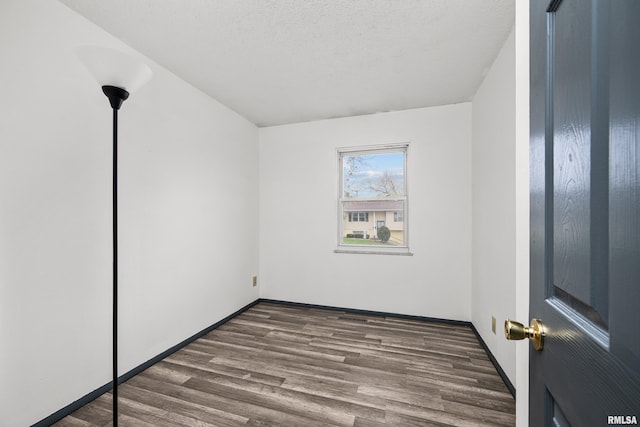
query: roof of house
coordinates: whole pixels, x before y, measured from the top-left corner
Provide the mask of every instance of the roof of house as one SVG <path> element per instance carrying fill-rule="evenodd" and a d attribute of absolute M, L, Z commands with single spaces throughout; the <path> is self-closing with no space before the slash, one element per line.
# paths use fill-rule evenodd
<path fill-rule="evenodd" d="M 404 211 L 404 202 L 400 200 L 371 200 L 369 201 L 350 201 L 344 202 L 344 212 L 365 211 Z"/>

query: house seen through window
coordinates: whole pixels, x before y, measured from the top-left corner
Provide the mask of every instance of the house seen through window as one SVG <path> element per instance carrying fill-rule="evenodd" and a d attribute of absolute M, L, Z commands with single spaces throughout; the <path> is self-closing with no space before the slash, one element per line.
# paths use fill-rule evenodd
<path fill-rule="evenodd" d="M 340 178 L 339 205 L 339 225 L 338 248 L 346 251 L 353 250 L 369 252 L 390 252 L 407 251 L 408 240 L 406 176 L 407 144 L 375 148 L 338 150 Z"/>

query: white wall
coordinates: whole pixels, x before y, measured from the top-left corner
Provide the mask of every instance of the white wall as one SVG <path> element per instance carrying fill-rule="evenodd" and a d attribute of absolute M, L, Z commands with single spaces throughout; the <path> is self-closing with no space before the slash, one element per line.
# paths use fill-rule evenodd
<path fill-rule="evenodd" d="M 515 162 L 516 209 L 515 215 L 516 251 L 515 320 L 525 322 L 529 320 L 529 187 L 529 102 L 529 1 L 517 1 L 516 5 L 515 24 L 515 85 L 516 103 L 515 108 L 516 114 L 515 121 L 516 139 Z M 515 382 L 517 390 L 516 398 L 516 426 L 521 427 L 528 427 L 529 379 L 529 343 L 525 341 L 514 342 L 516 349 L 516 357 Z"/>
<path fill-rule="evenodd" d="M 317 304 L 462 320 L 470 320 L 471 248 L 471 104 L 460 104 L 265 128 L 260 128 L 260 265 L 262 297 Z M 409 142 L 408 167 L 410 248 L 415 256 L 405 256 L 333 253 L 337 242 L 337 221 L 338 169 L 336 149 L 341 147 L 395 143 Z"/>
<path fill-rule="evenodd" d="M 111 380 L 111 112 L 107 99 L 71 51 L 78 45 L 95 44 L 128 50 L 125 45 L 57 2 L 42 0 L 3 0 L 0 6 L 0 79 L 3 83 L 0 108 L 0 426 L 31 425 Z M 258 272 L 258 128 L 148 60 L 154 72 L 151 82 L 125 102 L 120 112 L 120 272 L 120 365 L 122 374 L 256 299 L 259 291 L 251 286 L 250 277 Z"/>
<path fill-rule="evenodd" d="M 473 262 L 471 308 L 472 322 L 516 388 L 516 410 L 517 426 L 528 426 L 528 367 L 529 342 L 525 341 L 511 342 L 504 339 L 503 322 L 508 318 L 523 322 L 529 321 L 529 18 L 529 2 L 516 2 L 515 26 L 473 100 Z M 497 328 L 495 336 L 491 331 L 491 315 L 497 318 Z"/>
<path fill-rule="evenodd" d="M 473 100 L 473 281 L 471 301 L 472 321 L 485 342 L 512 382 L 515 383 L 515 344 L 504 339 L 503 326 L 504 320 L 515 316 L 516 207 L 515 166 L 515 51 L 514 34 L 512 31 Z M 491 316 L 497 319 L 496 334 L 491 331 Z"/>

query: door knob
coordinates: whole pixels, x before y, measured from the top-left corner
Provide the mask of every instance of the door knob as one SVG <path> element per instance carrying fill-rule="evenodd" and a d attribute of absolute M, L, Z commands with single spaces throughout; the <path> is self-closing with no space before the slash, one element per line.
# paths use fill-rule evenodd
<path fill-rule="evenodd" d="M 531 326 L 527 327 L 521 323 L 510 320 L 505 320 L 505 336 L 507 340 L 520 340 L 527 338 L 531 340 L 535 349 L 539 351 L 543 350 L 544 343 L 545 329 L 543 323 L 538 319 L 531 319 Z"/>

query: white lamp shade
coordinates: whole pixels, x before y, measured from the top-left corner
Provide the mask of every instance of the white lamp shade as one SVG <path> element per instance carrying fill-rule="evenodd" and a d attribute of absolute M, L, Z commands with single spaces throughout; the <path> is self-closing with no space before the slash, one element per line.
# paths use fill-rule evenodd
<path fill-rule="evenodd" d="M 152 71 L 144 62 L 137 58 L 114 49 L 99 46 L 87 45 L 76 48 L 76 54 L 98 83 L 102 86 L 108 85 L 118 87 L 125 90 L 130 93 L 133 93 L 149 81 L 152 75 Z"/>

